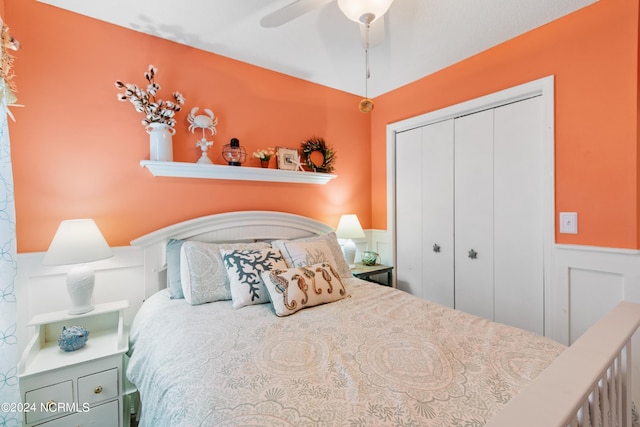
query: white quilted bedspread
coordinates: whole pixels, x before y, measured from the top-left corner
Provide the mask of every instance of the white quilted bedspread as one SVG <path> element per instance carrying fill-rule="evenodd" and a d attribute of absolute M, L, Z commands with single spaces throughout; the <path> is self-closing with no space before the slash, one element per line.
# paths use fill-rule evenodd
<path fill-rule="evenodd" d="M 127 376 L 140 390 L 142 401 L 141 426 L 229 426 L 248 425 L 271 426 L 481 426 L 565 348 L 554 341 L 431 303 L 396 290 L 355 279 L 346 279 L 345 284 L 352 297 L 332 303 L 303 310 L 288 317 L 277 317 L 269 303 L 233 310 L 229 300 L 190 307 L 184 300 L 171 300 L 164 290 L 146 301 L 134 320 L 130 334 L 131 348 Z"/>

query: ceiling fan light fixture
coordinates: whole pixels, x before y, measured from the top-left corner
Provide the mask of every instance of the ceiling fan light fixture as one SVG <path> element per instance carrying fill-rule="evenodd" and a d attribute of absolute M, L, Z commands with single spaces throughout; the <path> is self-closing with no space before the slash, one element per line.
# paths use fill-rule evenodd
<path fill-rule="evenodd" d="M 393 1 L 394 0 L 337 0 L 337 3 L 341 11 L 351 20 L 359 23 L 370 24 L 382 16 L 387 12 Z"/>

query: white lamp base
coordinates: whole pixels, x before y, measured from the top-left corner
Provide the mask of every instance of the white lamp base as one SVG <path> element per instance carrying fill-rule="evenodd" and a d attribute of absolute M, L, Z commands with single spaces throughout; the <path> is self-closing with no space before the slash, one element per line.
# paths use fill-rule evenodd
<path fill-rule="evenodd" d="M 71 303 L 68 313 L 72 315 L 82 314 L 93 310 L 94 308 L 92 297 L 95 280 L 95 274 L 93 269 L 85 265 L 79 265 L 74 267 L 68 272 L 66 281 L 67 285 L 67 289 Z"/>
<path fill-rule="evenodd" d="M 346 239 L 342 247 L 344 256 L 350 268 L 355 268 L 355 257 L 357 248 L 354 242 L 350 239 Z"/>

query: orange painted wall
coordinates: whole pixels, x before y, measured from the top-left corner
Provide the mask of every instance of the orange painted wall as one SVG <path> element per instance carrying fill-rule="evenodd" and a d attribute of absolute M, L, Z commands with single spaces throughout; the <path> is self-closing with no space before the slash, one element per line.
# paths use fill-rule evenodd
<path fill-rule="evenodd" d="M 139 235 L 174 222 L 201 215 L 239 209 L 271 209 L 303 214 L 335 225 L 341 212 L 357 212 L 365 228 L 387 229 L 385 125 L 551 74 L 556 75 L 556 211 L 579 211 L 579 235 L 557 235 L 557 242 L 639 249 L 638 205 L 640 198 L 638 183 L 638 4 L 636 0 L 604 0 L 376 99 L 376 108 L 370 117 L 354 109 L 360 98 L 354 96 L 56 9 L 32 0 L 5 0 L 5 19 L 23 45 L 15 61 L 19 101 L 27 107 L 13 110 L 18 121 L 10 124 L 14 170 L 19 252 L 45 251 L 60 219 L 87 216 L 95 218 L 111 245 L 124 245 Z M 131 105 L 117 102 L 114 79 L 143 84 L 143 73 L 150 62 L 157 66 L 163 95 L 178 89 L 188 98 L 184 111 L 180 113 L 174 145 L 175 160 L 196 161 L 195 135 L 187 133 L 186 112 L 192 107 L 211 108 L 220 118 L 214 153 L 232 137 L 238 137 L 248 151 L 274 145 L 297 146 L 306 136 L 323 135 L 338 151 L 337 170 L 339 178 L 324 186 L 233 181 L 155 178 L 137 164 L 148 155 L 147 138 Z"/>
<path fill-rule="evenodd" d="M 372 172 L 372 227 L 385 229 L 387 225 L 386 174 L 386 139 L 385 128 L 387 124 L 431 111 L 549 75 L 556 75 L 555 152 L 556 211 L 577 211 L 579 215 L 579 235 L 556 234 L 559 243 L 628 248 L 639 248 L 638 209 L 638 4 L 638 0 L 601 0 L 594 4 L 400 89 L 379 97 L 372 118 Z"/>
<path fill-rule="evenodd" d="M 370 228 L 371 187 L 369 161 L 361 161 L 370 157 L 370 118 L 357 111 L 358 97 L 195 49 L 142 34 L 71 13 L 31 0 L 6 0 L 5 19 L 23 46 L 16 55 L 15 66 L 19 102 L 27 107 L 13 110 L 18 122 L 10 124 L 16 203 L 18 252 L 46 251 L 59 222 L 66 218 L 93 217 L 112 246 L 127 245 L 131 239 L 174 222 L 212 213 L 249 209 L 278 210 L 309 216 L 335 226 L 341 213 L 357 213 L 364 228 Z M 120 103 L 116 97 L 115 79 L 144 85 L 143 73 L 150 63 L 158 68 L 157 82 L 161 85 L 160 97 L 165 99 L 175 90 L 182 91 L 187 103 L 179 114 L 174 141 L 174 160 L 196 162 L 200 152 L 194 143 L 200 137 L 187 132 L 186 112 L 195 106 L 212 109 L 220 119 L 211 156 L 215 163 L 223 164 L 219 152 L 232 137 L 238 137 L 248 153 L 270 146 L 298 147 L 304 138 L 322 136 L 337 152 L 336 173 L 340 176 L 325 185 L 297 184 L 153 177 L 138 164 L 149 155 L 148 136 L 139 122 L 144 118 L 128 103 Z M 258 160 L 252 159 L 246 165 L 258 167 Z"/>

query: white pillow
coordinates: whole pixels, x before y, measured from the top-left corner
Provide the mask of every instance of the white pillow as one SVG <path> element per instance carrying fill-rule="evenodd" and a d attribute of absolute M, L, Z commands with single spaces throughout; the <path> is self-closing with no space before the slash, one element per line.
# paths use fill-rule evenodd
<path fill-rule="evenodd" d="M 271 247 L 267 242 L 221 244 L 192 241 L 184 241 L 180 250 L 180 272 L 182 291 L 187 302 L 192 305 L 197 305 L 209 302 L 231 299 L 230 285 L 219 249 L 238 250 L 256 249 L 258 250 Z"/>
<path fill-rule="evenodd" d="M 309 241 L 307 242 L 291 242 L 282 244 L 286 251 L 285 262 L 286 260 L 289 267 L 301 267 L 316 264 L 323 262 L 328 263 L 335 267 L 336 263 L 333 255 L 327 243 L 323 241 Z"/>
<path fill-rule="evenodd" d="M 280 270 L 274 270 L 262 273 L 262 279 L 269 293 L 274 310 L 278 316 L 288 316 L 302 309 L 339 300 L 349 296 L 347 291 L 333 267 L 328 263 L 318 263 L 310 266 Z"/>
<path fill-rule="evenodd" d="M 287 266 L 279 250 L 271 248 L 260 250 L 220 250 L 230 285 L 232 304 L 233 308 L 240 308 L 249 305 L 269 303 L 269 296 L 261 277 L 261 273 L 270 271 L 274 269 L 282 269 L 287 267 Z"/>
<path fill-rule="evenodd" d="M 345 259 L 334 232 L 324 235 L 311 237 L 292 240 L 278 240 L 271 242 L 271 246 L 280 250 L 289 267 L 298 267 L 311 264 L 302 262 L 301 261 L 308 248 L 312 256 L 316 250 L 320 249 L 321 245 L 313 247 L 308 245 L 310 243 L 324 243 L 328 249 L 329 253 L 324 260 L 315 259 L 315 255 L 308 258 L 314 258 L 315 262 L 326 262 L 332 265 L 340 277 L 345 278 L 354 277 Z"/>

